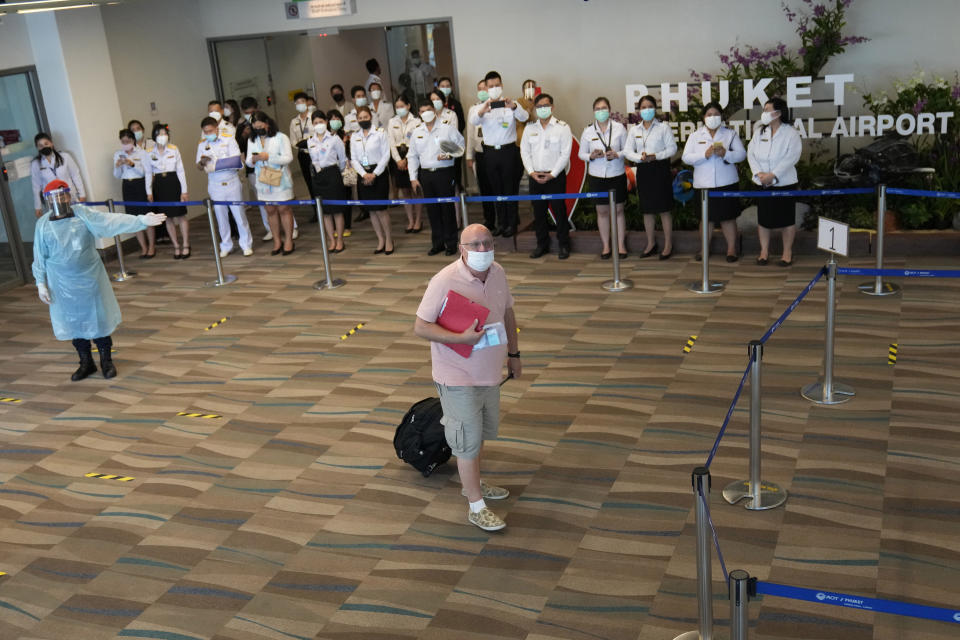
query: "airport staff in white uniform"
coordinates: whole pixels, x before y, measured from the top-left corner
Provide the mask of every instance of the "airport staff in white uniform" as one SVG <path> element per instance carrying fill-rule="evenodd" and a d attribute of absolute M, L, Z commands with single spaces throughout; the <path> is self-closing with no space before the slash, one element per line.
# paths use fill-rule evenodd
<path fill-rule="evenodd" d="M 405 97 L 401 95 L 395 100 L 396 116 L 390 119 L 386 128 L 390 142 L 392 160 L 390 167 L 394 185 L 400 198 L 413 197 L 409 178 L 407 157 L 413 132 L 422 123 L 411 111 L 411 106 Z M 408 223 L 405 229 L 405 233 L 419 233 L 422 228 L 422 203 L 404 205 Z"/>
<path fill-rule="evenodd" d="M 480 80 L 477 85 L 477 103 L 469 107 L 465 120 L 467 124 L 465 136 L 466 140 L 466 149 L 465 154 L 467 169 L 474 172 L 477 183 L 480 196 L 494 195 L 491 189 L 484 160 L 482 126 L 470 124 L 474 119 L 474 115 L 489 97 L 486 87 L 486 80 Z M 496 208 L 493 202 L 483 202 L 484 225 L 492 232 L 496 227 Z"/>
<path fill-rule="evenodd" d="M 376 84 L 382 86 L 382 81 L 380 76 L 381 70 L 379 63 L 374 57 L 366 61 L 365 66 L 369 74 L 364 86 L 368 94 L 371 90 L 371 85 Z"/>
<path fill-rule="evenodd" d="M 291 119 L 289 130 L 289 138 L 303 179 L 307 187 L 311 200 L 315 197 L 310 171 L 310 158 L 306 148 L 306 141 L 313 136 L 313 127 L 308 106 L 308 95 L 304 92 L 298 92 L 294 97 L 295 108 L 298 114 Z"/>
<path fill-rule="evenodd" d="M 383 95 L 382 86 L 379 82 L 373 82 L 370 86 L 368 93 L 370 100 L 369 105 L 374 118 L 382 127 L 386 128 L 388 123 L 395 115 L 394 109 L 389 100 L 385 99 Z"/>
<path fill-rule="evenodd" d="M 31 175 L 35 209 L 35 215 L 39 218 L 42 214 L 41 192 L 46 185 L 53 180 L 60 179 L 67 183 L 73 197 L 82 202 L 86 200 L 86 196 L 79 168 L 73 158 L 66 152 L 59 152 L 55 149 L 51 138 L 49 134 L 42 132 L 36 135 L 34 139 L 38 154 L 31 162 Z"/>
<path fill-rule="evenodd" d="M 530 176 L 529 191 L 531 195 L 566 193 L 566 170 L 568 166 L 572 147 L 572 133 L 568 124 L 553 116 L 553 97 L 543 92 L 534 101 L 536 121 L 525 126 L 521 139 L 520 152 L 525 171 Z M 549 252 L 550 241 L 547 223 L 547 211 L 549 206 L 555 213 L 559 254 L 559 259 L 567 259 L 569 255 L 569 224 L 566 213 L 566 203 L 561 200 L 546 201 L 534 200 L 533 205 L 537 247 L 529 256 L 533 259 L 538 258 Z"/>
<path fill-rule="evenodd" d="M 372 127 L 373 114 L 369 107 L 358 107 L 358 123 L 360 130 L 352 135 L 350 142 L 350 161 L 358 175 L 357 190 L 359 200 L 389 200 L 389 176 L 387 169 L 391 154 L 389 136 L 382 127 Z M 372 205 L 363 207 L 368 214 L 378 239 L 378 246 L 374 253 L 392 254 L 394 250 L 388 213 L 383 205 Z"/>
<path fill-rule="evenodd" d="M 236 129 L 228 120 L 223 117 L 223 106 L 218 100 L 213 100 L 208 103 L 209 114 L 207 115 L 218 122 L 218 134 L 232 137 L 235 136 Z"/>
<path fill-rule="evenodd" d="M 502 80 L 500 74 L 493 70 L 484 77 L 489 98 L 473 113 L 473 118 L 468 124 L 482 127 L 484 159 L 491 188 L 495 195 L 516 195 L 518 190 L 517 173 L 520 160 L 517 145 L 517 122 L 526 122 L 530 115 L 513 100 L 502 96 Z M 518 209 L 517 202 L 497 203 L 498 228 L 492 231 L 494 236 L 512 237 L 515 233 L 518 222 Z"/>
<path fill-rule="evenodd" d="M 346 114 L 344 118 L 344 131 L 351 135 L 360 130 L 357 118 L 357 111 L 360 107 L 369 106 L 368 98 L 365 89 L 359 85 L 352 87 L 351 93 L 355 106 L 353 110 Z M 372 128 L 376 128 L 382 126 L 376 113 L 371 110 L 372 120 Z"/>
<path fill-rule="evenodd" d="M 621 259 L 626 258 L 627 254 L 625 243 L 626 227 L 624 209 L 627 198 L 627 185 L 623 155 L 626 137 L 626 128 L 618 122 L 610 119 L 610 105 L 607 97 L 597 97 L 593 104 L 595 122 L 584 129 L 580 139 L 579 158 L 587 163 L 589 188 L 591 192 L 615 192 L 616 212 L 611 212 L 609 203 L 604 201 L 596 204 L 598 226 L 602 243 L 601 259 L 611 258 L 610 220 L 609 216 L 614 213 L 617 217 L 618 229 L 618 252 Z"/>
<path fill-rule="evenodd" d="M 239 242 L 245 256 L 253 255 L 252 239 L 244 205 L 239 203 L 243 198 L 243 189 L 239 174 L 240 166 L 215 171 L 216 162 L 229 158 L 235 158 L 237 163 L 242 166 L 242 160 L 238 144 L 232 136 L 223 135 L 218 132 L 218 124 L 214 118 L 208 117 L 201 122 L 204 138 L 197 147 L 197 166 L 208 173 L 208 194 L 212 200 L 239 202 L 235 204 L 214 206 L 220 234 L 220 257 L 226 257 L 233 249 L 233 242 L 228 215 L 232 214 L 239 232 Z"/>

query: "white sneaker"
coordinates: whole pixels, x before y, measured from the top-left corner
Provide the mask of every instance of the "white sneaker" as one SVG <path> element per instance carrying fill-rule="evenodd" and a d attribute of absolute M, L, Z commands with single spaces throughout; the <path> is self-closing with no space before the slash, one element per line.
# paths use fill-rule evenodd
<path fill-rule="evenodd" d="M 254 252 L 253 252 L 252 248 L 245 248 L 247 249 L 243 249 L 243 255 L 245 256 L 249 256 L 253 255 Z"/>
<path fill-rule="evenodd" d="M 273 240 L 273 236 L 272 232 L 268 231 L 262 238 L 262 241 L 266 242 L 267 241 Z"/>
<path fill-rule="evenodd" d="M 294 228 L 292 234 L 292 239 L 298 239 L 299 235 L 299 232 L 297 228 Z"/>
<path fill-rule="evenodd" d="M 221 250 L 220 253 L 220 257 L 223 258 L 227 257 L 229 255 L 230 251 L 226 250 Z"/>

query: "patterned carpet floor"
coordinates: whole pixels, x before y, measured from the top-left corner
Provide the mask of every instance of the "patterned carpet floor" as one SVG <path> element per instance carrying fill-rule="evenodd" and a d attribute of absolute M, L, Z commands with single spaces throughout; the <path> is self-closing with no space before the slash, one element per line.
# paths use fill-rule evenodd
<path fill-rule="evenodd" d="M 704 463 L 746 365 L 748 341 L 759 338 L 823 265 L 822 257 L 801 257 L 789 268 L 712 260 L 713 276 L 729 284 L 720 296 L 696 296 L 685 289 L 701 272 L 691 256 L 623 262 L 623 274 L 637 286 L 619 294 L 601 289 L 612 267 L 594 255 L 575 254 L 566 262 L 498 251 L 516 299 L 524 374 L 502 387 L 501 438 L 488 444 L 483 462 L 484 479 L 511 489 L 510 499 L 491 505 L 509 524 L 503 532 L 486 533 L 468 524 L 454 464 L 426 479 L 395 457 L 392 432 L 411 403 L 433 394 L 427 344 L 412 334 L 414 314 L 428 279 L 451 259 L 425 256 L 429 234 L 405 235 L 397 214 L 397 254 L 374 257 L 372 231 L 362 222 L 334 266 L 347 285 L 331 292 L 312 288 L 323 272 L 315 225 L 305 225 L 295 255 L 273 258 L 262 244 L 251 259 L 232 255 L 223 264 L 239 281 L 222 289 L 202 286 L 216 274 L 206 230 L 195 224 L 192 259 L 171 261 L 168 244 L 152 262 L 129 261 L 139 277 L 114 286 L 125 318 L 114 338 L 119 377 L 69 382 L 77 361 L 69 343 L 56 342 L 33 286 L 5 292 L 0 300 L 0 398 L 0 436 L 0 636 L 4 640 L 143 638 L 171 640 L 350 639 L 668 640 L 696 626 L 692 469 Z M 726 566 L 772 582 L 960 609 L 960 497 L 955 484 L 960 465 L 959 281 L 912 278 L 898 297 L 870 298 L 854 291 L 861 278 L 839 278 L 835 375 L 856 388 L 857 398 L 844 406 L 816 407 L 797 393 L 822 370 L 825 287 L 821 282 L 766 344 L 763 373 L 763 478 L 790 491 L 785 507 L 758 513 L 724 503 L 719 490 L 748 474 L 749 387 L 740 399 L 714 463 L 710 504 Z M 959 626 L 766 596 L 751 604 L 752 637 L 763 639 L 926 640 L 957 638 Z M 713 564 L 717 637 L 726 638 L 729 610 L 717 554 Z M 887 266 L 960 268 L 957 256 L 891 257 Z M 899 345 L 896 365 L 887 364 L 890 344 Z M 85 477 L 91 473 L 133 478 Z"/>

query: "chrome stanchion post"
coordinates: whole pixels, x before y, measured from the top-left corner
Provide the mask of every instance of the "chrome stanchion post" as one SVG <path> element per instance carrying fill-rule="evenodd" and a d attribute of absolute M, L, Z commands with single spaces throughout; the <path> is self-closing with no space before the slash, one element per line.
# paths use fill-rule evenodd
<path fill-rule="evenodd" d="M 712 568 L 711 547 L 711 536 L 708 511 L 705 503 L 709 498 L 711 482 L 709 470 L 705 467 L 696 467 L 692 474 L 695 504 L 697 582 L 697 598 L 699 629 L 676 636 L 674 640 L 712 640 L 713 623 Z"/>
<path fill-rule="evenodd" d="M 119 264 L 119 272 L 112 276 L 112 280 L 118 282 L 123 282 L 137 275 L 135 271 L 126 271 L 122 245 L 120 235 L 114 236 L 115 246 Z M 106 202 L 109 213 L 115 213 L 115 207 L 113 199 L 108 199 Z"/>
<path fill-rule="evenodd" d="M 314 283 L 314 288 L 319 290 L 339 288 L 347 283 L 344 279 L 333 278 L 331 269 L 325 229 L 323 217 L 322 200 L 320 197 L 315 197 L 315 207 L 319 225 L 322 251 L 322 256 L 325 273 L 325 279 Z"/>
<path fill-rule="evenodd" d="M 765 510 L 774 508 L 784 504 L 787 498 L 787 492 L 778 485 L 762 480 L 761 469 L 762 442 L 761 433 L 761 367 L 763 343 L 757 339 L 749 343 L 749 355 L 751 363 L 750 382 L 750 430 L 749 437 L 750 447 L 749 480 L 733 482 L 723 490 L 722 495 L 730 504 L 735 504 L 745 498 L 750 498 L 745 507 L 749 510 Z"/>
<path fill-rule="evenodd" d="M 610 212 L 610 220 L 611 248 L 613 268 L 613 279 L 603 282 L 602 288 L 611 292 L 617 292 L 627 290 L 633 287 L 632 281 L 628 279 L 621 279 L 620 274 L 619 241 L 619 237 L 618 224 L 616 210 L 616 193 L 612 189 L 608 194 L 608 200 Z"/>
<path fill-rule="evenodd" d="M 207 212 L 215 262 L 217 270 L 217 280 L 205 282 L 205 286 L 212 287 L 224 286 L 232 283 L 237 280 L 237 276 L 229 274 L 224 275 L 221 260 L 219 246 L 217 239 L 214 217 L 212 200 L 208 198 L 204 202 Z"/>
<path fill-rule="evenodd" d="M 831 405 L 844 403 L 852 399 L 855 395 L 854 389 L 848 385 L 833 381 L 836 281 L 837 265 L 835 257 L 832 253 L 827 264 L 827 296 L 825 318 L 826 322 L 824 356 L 824 376 L 822 381 L 810 384 L 802 388 L 801 395 L 805 398 L 817 404 Z"/>
<path fill-rule="evenodd" d="M 755 579 L 751 579 L 748 573 L 742 570 L 733 570 L 728 577 L 728 590 L 730 602 L 730 640 L 747 640 L 749 636 L 749 617 L 748 606 L 750 599 L 756 595 Z"/>
<path fill-rule="evenodd" d="M 883 269 L 884 233 L 884 220 L 886 209 L 886 185 L 882 184 L 877 187 L 877 221 L 876 244 L 876 269 Z M 900 290 L 900 286 L 892 283 L 884 283 L 882 275 L 876 275 L 874 282 L 866 282 L 857 286 L 861 293 L 873 296 L 887 296 L 897 294 Z"/>
<path fill-rule="evenodd" d="M 469 220 L 467 207 L 466 192 L 461 192 L 459 197 L 460 197 L 462 228 L 466 228 L 469 224 Z"/>
<path fill-rule="evenodd" d="M 724 288 L 724 283 L 716 281 L 711 282 L 709 278 L 709 247 L 710 233 L 711 229 L 709 219 L 709 194 L 707 189 L 701 189 L 701 236 L 702 276 L 701 282 L 693 282 L 688 285 L 688 290 L 695 293 L 702 294 L 709 294 L 721 292 Z"/>

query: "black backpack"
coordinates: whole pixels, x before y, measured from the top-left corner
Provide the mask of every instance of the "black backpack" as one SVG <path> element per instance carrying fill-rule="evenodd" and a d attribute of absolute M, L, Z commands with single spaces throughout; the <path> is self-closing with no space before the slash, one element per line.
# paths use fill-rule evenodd
<path fill-rule="evenodd" d="M 447 462 L 451 456 L 451 450 L 446 441 L 443 426 L 440 422 L 443 414 L 440 398 L 430 397 L 415 403 L 406 414 L 396 430 L 393 443 L 398 457 L 420 471 L 424 477 L 429 477 L 436 467 Z"/>

